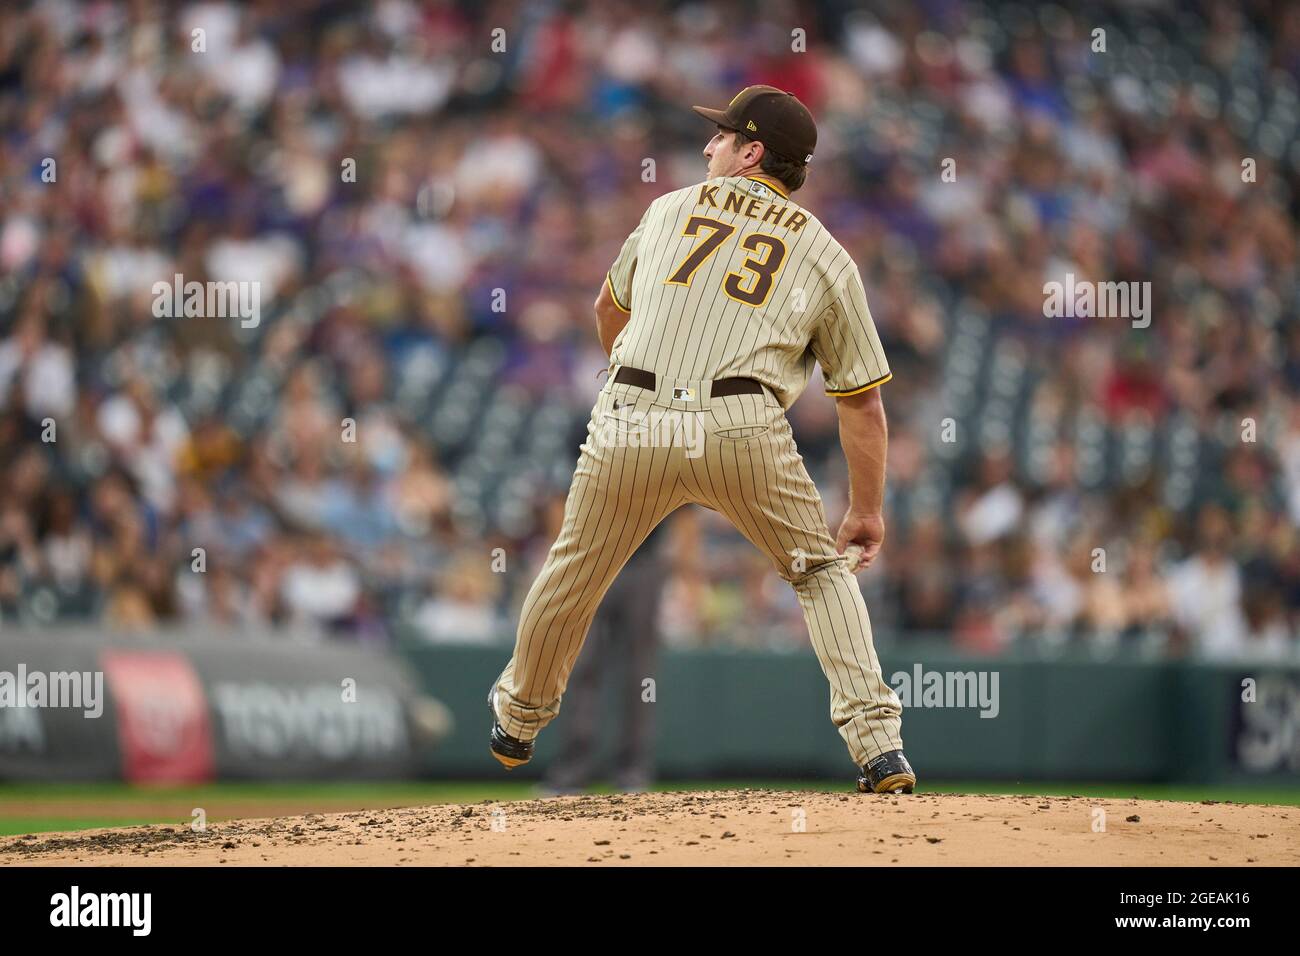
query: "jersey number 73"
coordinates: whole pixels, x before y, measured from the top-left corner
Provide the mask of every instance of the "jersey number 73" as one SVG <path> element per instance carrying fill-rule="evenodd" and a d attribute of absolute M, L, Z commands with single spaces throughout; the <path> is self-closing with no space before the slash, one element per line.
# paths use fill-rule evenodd
<path fill-rule="evenodd" d="M 774 236 L 760 233 L 749 233 L 741 242 L 741 247 L 751 253 L 738 271 L 728 272 L 722 284 L 724 294 L 736 301 L 754 308 L 763 305 L 770 294 L 775 276 L 785 261 L 787 248 L 782 240 Z M 693 216 L 688 219 L 681 235 L 687 237 L 700 237 L 702 228 L 708 231 L 664 283 L 689 286 L 695 271 L 736 231 L 734 225 L 710 217 Z"/>

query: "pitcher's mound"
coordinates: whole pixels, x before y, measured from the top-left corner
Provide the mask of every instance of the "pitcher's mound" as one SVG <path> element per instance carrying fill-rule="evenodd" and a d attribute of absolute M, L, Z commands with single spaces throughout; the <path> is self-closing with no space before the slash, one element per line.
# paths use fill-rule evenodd
<path fill-rule="evenodd" d="M 1082 798 L 922 794 L 903 796 L 738 790 L 571 797 L 222 822 L 197 833 L 185 825 L 124 828 L 11 838 L 0 841 L 0 864 L 315 865 L 968 865 L 1297 865 L 1300 859 L 1300 811 L 1293 807 Z"/>

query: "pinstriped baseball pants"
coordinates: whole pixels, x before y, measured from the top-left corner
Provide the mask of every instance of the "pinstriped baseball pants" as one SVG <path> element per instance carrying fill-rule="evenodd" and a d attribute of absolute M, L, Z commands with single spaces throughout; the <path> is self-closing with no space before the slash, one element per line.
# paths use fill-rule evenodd
<path fill-rule="evenodd" d="M 831 718 L 858 767 L 882 753 L 901 748 L 899 699 L 883 678 L 873 644 L 867 610 L 858 585 L 830 536 L 821 499 L 803 464 L 781 405 L 769 392 L 708 398 L 709 382 L 663 381 L 655 391 L 612 382 L 612 374 L 596 402 L 567 500 L 561 531 L 522 607 L 514 654 L 492 689 L 495 711 L 505 733 L 530 741 L 559 713 L 561 698 L 600 601 L 624 564 L 656 525 L 682 504 L 697 503 L 719 512 L 768 557 L 796 591 L 815 652 L 830 686 Z"/>

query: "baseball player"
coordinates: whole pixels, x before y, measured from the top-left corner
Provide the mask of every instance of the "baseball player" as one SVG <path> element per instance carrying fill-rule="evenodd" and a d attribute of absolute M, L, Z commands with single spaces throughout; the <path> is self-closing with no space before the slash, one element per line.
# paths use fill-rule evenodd
<path fill-rule="evenodd" d="M 916 778 L 902 751 L 900 701 L 882 677 L 864 601 L 852 572 L 870 565 L 885 538 L 882 511 L 887 433 L 879 387 L 891 378 L 856 264 L 815 217 L 790 197 L 803 184 L 818 136 L 813 119 L 800 100 L 771 86 L 746 87 L 722 110 L 693 107 L 718 128 L 706 148 L 708 179 L 654 200 L 617 255 L 595 304 L 598 335 L 611 360 L 610 373 L 595 404 L 566 504 L 562 529 L 523 605 L 514 654 L 490 691 L 491 752 L 509 769 L 531 760 L 537 735 L 557 714 L 566 683 L 603 595 L 630 556 L 658 523 L 683 504 L 698 503 L 720 513 L 769 558 L 797 593 L 816 654 L 830 685 L 831 716 L 859 770 L 860 792 L 912 792 Z M 831 537 L 819 494 L 803 464 L 784 413 L 806 386 L 815 361 L 821 364 L 828 393 L 836 398 L 841 441 L 848 463 L 851 501 L 835 538 Z"/>

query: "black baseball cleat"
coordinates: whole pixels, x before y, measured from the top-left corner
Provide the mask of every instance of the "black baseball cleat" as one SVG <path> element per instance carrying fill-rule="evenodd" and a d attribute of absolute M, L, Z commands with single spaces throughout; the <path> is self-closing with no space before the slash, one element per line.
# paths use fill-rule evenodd
<path fill-rule="evenodd" d="M 916 777 L 902 750 L 895 750 L 875 757 L 862 768 L 857 781 L 858 792 L 869 793 L 912 793 L 916 783 Z"/>
<path fill-rule="evenodd" d="M 534 753 L 535 741 L 524 741 L 506 734 L 498 722 L 490 691 L 488 701 L 493 717 L 493 726 L 489 741 L 490 752 L 508 770 L 513 769 L 530 761 Z"/>
<path fill-rule="evenodd" d="M 534 751 L 534 741 L 523 741 L 505 734 L 499 724 L 494 722 L 489 744 L 493 756 L 509 770 L 526 763 L 532 758 Z"/>

